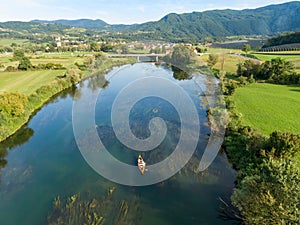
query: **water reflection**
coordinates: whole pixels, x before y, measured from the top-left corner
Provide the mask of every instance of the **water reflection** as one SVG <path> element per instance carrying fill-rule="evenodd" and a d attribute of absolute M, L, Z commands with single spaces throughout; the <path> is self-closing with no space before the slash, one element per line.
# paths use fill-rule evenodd
<path fill-rule="evenodd" d="M 92 89 L 93 91 L 97 91 L 100 88 L 106 88 L 109 84 L 110 83 L 106 80 L 104 75 L 103 72 L 96 72 L 88 81 L 88 87 Z"/>
<path fill-rule="evenodd" d="M 2 169 L 6 166 L 8 162 L 7 161 L 5 158 L 6 158 L 8 154 L 8 150 L 12 149 L 25 143 L 33 136 L 34 132 L 31 128 L 25 127 L 23 127 L 13 135 L 6 140 L 0 143 L 0 170 Z M 0 177 L 0 184 L 1 182 L 1 176 Z M 0 175 L 1 175 L 1 171 L 0 171 Z"/>
<path fill-rule="evenodd" d="M 184 80 L 191 79 L 191 76 L 186 72 L 180 69 L 175 66 L 172 65 L 171 67 L 173 72 L 173 77 L 177 80 Z"/>

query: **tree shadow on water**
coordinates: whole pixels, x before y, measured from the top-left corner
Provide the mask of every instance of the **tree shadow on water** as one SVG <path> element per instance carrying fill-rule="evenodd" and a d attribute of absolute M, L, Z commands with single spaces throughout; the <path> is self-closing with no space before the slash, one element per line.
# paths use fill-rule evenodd
<path fill-rule="evenodd" d="M 14 148 L 23 144 L 27 142 L 33 136 L 34 132 L 34 130 L 28 127 L 23 127 L 13 135 L 4 141 L 0 143 L 0 185 L 1 183 L 1 169 L 5 168 L 8 162 L 5 158 L 6 158 L 8 154 L 8 150 L 14 149 Z"/>

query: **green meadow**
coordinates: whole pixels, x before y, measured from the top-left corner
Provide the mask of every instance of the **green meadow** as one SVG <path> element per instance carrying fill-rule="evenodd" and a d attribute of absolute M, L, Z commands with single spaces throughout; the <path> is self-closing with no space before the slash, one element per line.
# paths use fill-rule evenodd
<path fill-rule="evenodd" d="M 276 85 L 259 83 L 243 87 L 237 89 L 233 97 L 237 111 L 242 114 L 242 121 L 243 125 L 248 125 L 258 129 L 263 134 L 267 135 L 276 130 L 279 131 L 290 131 L 296 133 L 300 133 L 300 86 L 296 86 Z"/>
<path fill-rule="evenodd" d="M 213 54 L 217 54 L 218 56 L 218 60 L 216 64 L 212 67 L 220 70 L 224 69 L 223 70 L 227 72 L 234 73 L 237 71 L 237 65 L 240 63 L 245 61 L 245 58 L 241 57 L 241 56 L 223 53 L 219 53 L 215 52 L 217 53 L 210 53 Z M 201 56 L 200 55 L 199 59 L 206 63 L 209 57 L 209 54 L 205 54 Z"/>
<path fill-rule="evenodd" d="M 0 72 L 0 94 L 4 92 L 17 92 L 30 95 L 31 94 L 41 87 L 52 82 L 54 80 L 59 76 L 63 76 L 65 72 L 65 70 L 59 70 L 55 71 L 51 70 L 43 70 L 41 71 L 27 71 L 5 72 Z"/>

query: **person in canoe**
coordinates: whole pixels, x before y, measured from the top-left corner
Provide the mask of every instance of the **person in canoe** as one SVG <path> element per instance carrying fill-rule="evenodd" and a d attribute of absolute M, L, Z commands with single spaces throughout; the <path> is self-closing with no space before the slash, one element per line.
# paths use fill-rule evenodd
<path fill-rule="evenodd" d="M 146 166 L 146 164 L 143 159 L 141 155 L 139 155 L 138 158 L 138 169 L 140 170 L 141 174 L 144 174 Z"/>

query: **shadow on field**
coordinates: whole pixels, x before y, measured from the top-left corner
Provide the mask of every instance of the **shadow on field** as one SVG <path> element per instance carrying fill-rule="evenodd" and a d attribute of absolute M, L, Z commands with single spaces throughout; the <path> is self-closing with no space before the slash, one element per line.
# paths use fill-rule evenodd
<path fill-rule="evenodd" d="M 290 89 L 290 91 L 299 92 L 300 92 L 300 89 Z"/>

